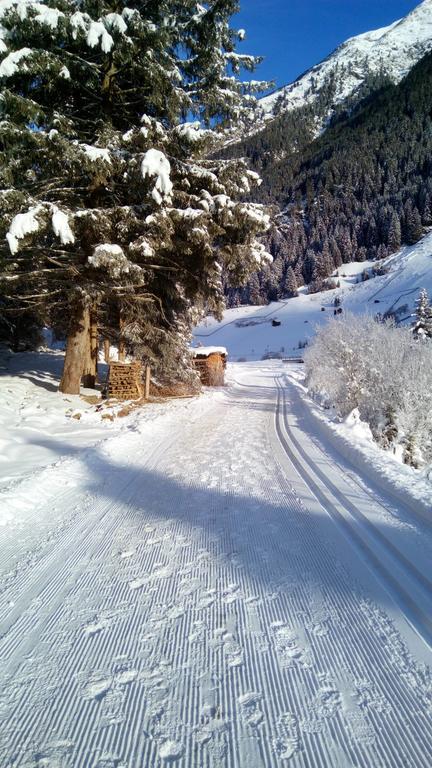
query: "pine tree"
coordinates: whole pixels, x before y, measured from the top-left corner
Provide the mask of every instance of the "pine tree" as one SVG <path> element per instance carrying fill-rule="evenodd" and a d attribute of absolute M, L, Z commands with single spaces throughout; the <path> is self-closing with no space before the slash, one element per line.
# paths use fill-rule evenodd
<path fill-rule="evenodd" d="M 404 210 L 404 239 L 407 244 L 412 245 L 419 241 L 422 237 L 423 231 L 420 214 L 417 207 L 413 206 L 410 200 L 406 204 Z"/>
<path fill-rule="evenodd" d="M 225 271 L 230 281 L 240 283 L 266 256 L 264 247 L 254 239 L 269 223 L 260 206 L 235 201 L 250 192 L 258 177 L 239 161 L 228 162 L 206 159 L 218 140 L 211 126 L 224 130 L 254 108 L 251 93 L 258 85 L 242 83 L 236 76 L 242 67 L 252 70 L 257 60 L 235 53 L 236 42 L 244 36 L 230 28 L 230 17 L 238 9 L 235 0 L 210 0 L 201 6 L 194 0 L 163 0 L 133 3 L 122 10 L 111 0 L 51 0 L 50 5 L 32 1 L 6 4 L 1 8 L 0 45 L 0 188 L 0 263 L 4 261 L 5 295 L 15 308 L 41 311 L 51 323 L 67 323 L 68 342 L 61 390 L 78 393 L 95 317 L 104 322 L 106 332 L 139 349 L 172 349 L 171 335 L 183 350 L 190 325 L 196 317 L 195 307 L 205 307 L 218 314 L 223 304 L 221 273 Z M 191 114 L 197 122 L 184 122 Z"/>
<path fill-rule="evenodd" d="M 432 307 L 430 304 L 428 294 L 426 289 L 422 289 L 416 303 L 416 311 L 414 316 L 416 319 L 412 327 L 413 333 L 416 338 L 432 338 Z"/>
<path fill-rule="evenodd" d="M 286 273 L 283 283 L 282 290 L 282 295 L 287 298 L 292 298 L 298 296 L 298 289 L 296 277 L 293 268 L 289 266 Z"/>
<path fill-rule="evenodd" d="M 316 255 L 310 248 L 306 253 L 302 268 L 304 280 L 306 284 L 310 283 L 313 278 L 316 264 Z"/>
<path fill-rule="evenodd" d="M 393 253 L 399 250 L 401 246 L 401 226 L 398 214 L 394 211 L 391 218 L 389 228 L 387 242 L 388 248 L 390 253 Z"/>
<path fill-rule="evenodd" d="M 264 303 L 261 294 L 261 288 L 257 273 L 254 273 L 251 277 L 248 284 L 248 303 L 254 305 L 260 305 Z"/>

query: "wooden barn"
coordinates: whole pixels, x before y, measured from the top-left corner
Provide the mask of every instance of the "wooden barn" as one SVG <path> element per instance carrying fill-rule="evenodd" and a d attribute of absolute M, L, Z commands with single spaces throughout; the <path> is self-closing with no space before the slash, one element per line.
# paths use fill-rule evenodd
<path fill-rule="evenodd" d="M 198 371 L 201 382 L 204 386 L 223 386 L 228 355 L 225 347 L 198 347 L 191 350 L 194 360 L 194 364 Z"/>

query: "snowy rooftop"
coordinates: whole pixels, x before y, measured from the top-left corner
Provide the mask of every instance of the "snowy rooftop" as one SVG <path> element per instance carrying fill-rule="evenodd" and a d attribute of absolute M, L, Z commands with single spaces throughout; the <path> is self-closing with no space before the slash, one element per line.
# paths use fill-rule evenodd
<path fill-rule="evenodd" d="M 213 354 L 219 354 L 227 356 L 227 351 L 226 347 L 222 346 L 210 346 L 206 347 L 202 346 L 203 347 L 191 348 L 191 351 L 194 357 L 208 357 Z"/>

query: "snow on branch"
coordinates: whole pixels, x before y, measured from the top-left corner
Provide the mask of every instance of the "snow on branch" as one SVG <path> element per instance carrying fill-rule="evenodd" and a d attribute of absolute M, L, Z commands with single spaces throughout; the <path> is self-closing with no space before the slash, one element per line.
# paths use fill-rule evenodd
<path fill-rule="evenodd" d="M 103 53 L 109 53 L 114 45 L 114 40 L 107 30 L 102 22 L 98 21 L 91 21 L 87 33 L 87 44 L 92 48 L 96 47 L 100 43 Z"/>
<path fill-rule="evenodd" d="M 51 220 L 54 233 L 60 240 L 63 245 L 72 244 L 75 242 L 75 238 L 69 224 L 69 220 L 67 215 L 57 207 L 53 205 L 53 211 Z"/>
<path fill-rule="evenodd" d="M 140 271 L 140 268 L 129 260 L 121 247 L 117 244 L 102 243 L 96 246 L 92 254 L 88 259 L 89 265 L 95 268 L 105 268 L 112 278 L 119 278 L 121 275 Z"/>
<path fill-rule="evenodd" d="M 26 59 L 33 54 L 32 48 L 24 47 L 24 48 L 11 52 L 4 58 L 0 64 L 0 78 L 8 78 L 13 76 L 19 71 L 26 71 L 25 59 Z"/>
<path fill-rule="evenodd" d="M 20 241 L 24 239 L 29 235 L 38 233 L 47 223 L 47 214 L 51 214 L 51 224 L 53 232 L 63 245 L 74 244 L 75 238 L 69 223 L 69 218 L 67 214 L 54 205 L 46 204 L 39 204 L 29 208 L 26 212 L 18 214 L 13 218 L 6 236 L 11 254 L 14 255 L 18 252 Z"/>
<path fill-rule="evenodd" d="M 93 145 L 83 144 L 79 144 L 79 147 L 85 154 L 90 161 L 96 163 L 100 161 L 106 162 L 107 164 L 111 164 L 111 158 L 109 150 L 105 148 L 100 148 Z"/>
<path fill-rule="evenodd" d="M 174 132 L 191 143 L 195 143 L 201 141 L 213 133 L 211 130 L 202 129 L 200 123 L 197 121 L 194 122 L 190 122 L 184 123 L 178 126 L 174 130 Z"/>
<path fill-rule="evenodd" d="M 145 180 L 148 177 L 152 178 L 156 177 L 156 182 L 152 192 L 152 197 L 159 206 L 165 199 L 168 203 L 170 201 L 173 189 L 173 185 L 170 178 L 171 167 L 168 159 L 164 153 L 156 149 L 150 149 L 145 154 L 142 161 L 141 168 L 142 175 Z"/>
<path fill-rule="evenodd" d="M 252 244 L 251 248 L 252 256 L 256 263 L 261 266 L 267 263 L 272 263 L 273 259 L 272 255 L 268 252 L 263 244 L 255 240 Z"/>
<path fill-rule="evenodd" d="M 37 232 L 41 225 L 41 221 L 37 218 L 43 211 L 43 207 L 39 205 L 30 208 L 27 212 L 18 214 L 13 218 L 6 236 L 11 254 L 14 255 L 18 252 L 19 246 L 19 241 L 23 239 L 28 235 Z"/>

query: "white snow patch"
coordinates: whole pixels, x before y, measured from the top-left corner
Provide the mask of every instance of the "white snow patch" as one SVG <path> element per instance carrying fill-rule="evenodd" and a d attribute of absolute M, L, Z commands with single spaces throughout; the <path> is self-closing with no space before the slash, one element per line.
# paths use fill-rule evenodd
<path fill-rule="evenodd" d="M 25 71 L 26 68 L 24 60 L 33 54 L 32 48 L 24 47 L 24 48 L 11 52 L 4 58 L 0 64 L 0 77 L 6 78 L 11 77 L 19 71 L 20 69 Z M 21 61 L 24 64 L 20 67 Z"/>
<path fill-rule="evenodd" d="M 90 47 L 94 48 L 100 43 L 103 53 L 109 53 L 114 45 L 114 41 L 112 37 L 106 29 L 102 22 L 91 21 L 89 27 L 87 34 L 87 43 Z"/>
<path fill-rule="evenodd" d="M 10 250 L 13 255 L 17 253 L 19 246 L 19 241 L 24 238 L 29 234 L 36 233 L 39 229 L 41 224 L 37 217 L 37 215 L 43 211 L 42 206 L 35 206 L 30 208 L 27 212 L 18 214 L 14 217 L 9 228 L 6 238 L 8 242 Z"/>
<path fill-rule="evenodd" d="M 227 351 L 226 347 L 209 346 L 205 347 L 203 346 L 201 347 L 191 348 L 190 351 L 194 357 L 201 356 L 207 357 L 213 354 L 218 354 L 227 355 Z"/>
<path fill-rule="evenodd" d="M 131 268 L 135 266 L 129 261 L 121 247 L 117 244 L 104 243 L 96 246 L 92 254 L 88 259 L 88 263 L 95 268 L 106 268 L 111 276 L 115 278 L 119 277 L 121 274 L 130 272 Z"/>
<path fill-rule="evenodd" d="M 170 178 L 171 167 L 168 159 L 164 153 L 159 150 L 151 148 L 146 152 L 142 161 L 141 168 L 142 175 L 144 179 L 148 177 L 152 178 L 156 176 L 156 182 L 152 194 L 153 198 L 157 204 L 161 204 L 164 199 L 169 200 L 173 190 L 173 185 Z"/>
<path fill-rule="evenodd" d="M 123 17 L 117 13 L 110 13 L 104 16 L 105 23 L 106 23 L 110 29 L 115 30 L 121 33 L 125 33 L 127 30 L 127 25 L 125 22 Z"/>
<path fill-rule="evenodd" d="M 179 135 L 184 138 L 188 141 L 192 143 L 204 140 L 203 139 L 212 132 L 202 129 L 199 122 L 188 122 L 183 124 L 176 127 L 175 132 Z"/>
<path fill-rule="evenodd" d="M 166 740 L 159 749 L 159 755 L 162 760 L 168 762 L 172 761 L 177 760 L 182 756 L 184 749 L 183 745 L 178 742 L 170 740 Z"/>
<path fill-rule="evenodd" d="M 85 153 L 91 162 L 96 162 L 103 161 L 111 165 L 111 159 L 109 150 L 105 148 L 100 148 L 93 145 L 83 144 L 79 144 L 80 147 Z"/>
<path fill-rule="evenodd" d="M 74 243 L 75 239 L 74 235 L 69 224 L 69 219 L 66 213 L 55 207 L 52 216 L 52 225 L 55 235 L 60 238 L 61 243 L 65 245 Z"/>

